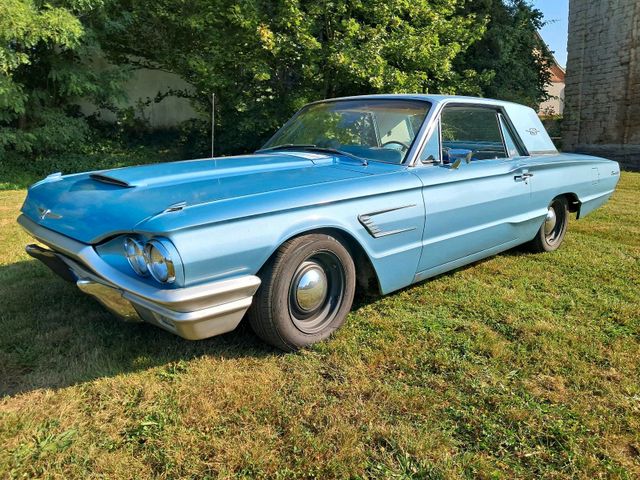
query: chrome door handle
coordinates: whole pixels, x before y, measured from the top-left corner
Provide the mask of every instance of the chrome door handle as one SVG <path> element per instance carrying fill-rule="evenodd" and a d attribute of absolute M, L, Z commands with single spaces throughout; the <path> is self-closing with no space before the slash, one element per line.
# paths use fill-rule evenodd
<path fill-rule="evenodd" d="M 533 174 L 528 172 L 524 172 L 520 175 L 515 175 L 514 177 L 514 181 L 525 181 L 528 179 L 533 176 Z"/>

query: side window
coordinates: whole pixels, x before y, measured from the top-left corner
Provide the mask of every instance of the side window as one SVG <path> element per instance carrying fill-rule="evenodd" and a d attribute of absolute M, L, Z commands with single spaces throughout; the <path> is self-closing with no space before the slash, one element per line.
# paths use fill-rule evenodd
<path fill-rule="evenodd" d="M 425 144 L 420 154 L 419 158 L 421 162 L 426 163 L 438 163 L 440 160 L 440 123 L 438 122 L 437 126 L 433 131 L 427 142 Z"/>
<path fill-rule="evenodd" d="M 504 118 L 502 114 L 499 115 L 500 122 L 503 134 L 504 141 L 507 151 L 509 157 L 514 157 L 522 155 L 522 153 L 518 147 Z"/>
<path fill-rule="evenodd" d="M 442 141 L 443 156 L 446 156 L 446 152 L 451 149 L 461 149 L 473 151 L 472 160 L 480 160 L 508 158 L 503 141 L 497 113 L 495 109 L 473 106 L 453 106 L 444 108 L 441 117 Z"/>

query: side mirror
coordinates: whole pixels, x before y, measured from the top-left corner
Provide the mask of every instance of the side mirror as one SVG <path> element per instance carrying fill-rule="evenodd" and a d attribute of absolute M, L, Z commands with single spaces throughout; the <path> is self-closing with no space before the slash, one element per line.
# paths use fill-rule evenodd
<path fill-rule="evenodd" d="M 449 163 L 452 169 L 457 169 L 461 164 L 463 160 L 468 164 L 469 164 L 473 156 L 473 151 L 466 149 L 449 149 L 447 152 L 448 161 L 443 163 Z"/>

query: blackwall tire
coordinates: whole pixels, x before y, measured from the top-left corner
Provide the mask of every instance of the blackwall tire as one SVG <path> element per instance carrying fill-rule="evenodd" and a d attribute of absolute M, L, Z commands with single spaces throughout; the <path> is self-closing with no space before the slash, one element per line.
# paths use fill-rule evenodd
<path fill-rule="evenodd" d="M 563 241 L 567 230 L 569 218 L 569 209 L 567 200 L 563 197 L 557 197 L 549 204 L 547 216 L 534 238 L 528 245 L 530 250 L 536 253 L 550 252 L 558 249 Z"/>
<path fill-rule="evenodd" d="M 284 243 L 261 272 L 262 283 L 255 296 L 248 314 L 249 323 L 256 334 L 269 344 L 286 351 L 293 351 L 324 340 L 343 324 L 353 302 L 356 282 L 356 274 L 354 262 L 348 250 L 338 239 L 326 234 L 310 234 L 294 238 Z"/>

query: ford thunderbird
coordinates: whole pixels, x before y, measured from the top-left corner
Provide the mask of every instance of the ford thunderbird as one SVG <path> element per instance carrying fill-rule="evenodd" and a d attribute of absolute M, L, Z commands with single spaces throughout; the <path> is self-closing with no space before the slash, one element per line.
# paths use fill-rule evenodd
<path fill-rule="evenodd" d="M 325 339 L 344 323 L 357 287 L 384 294 L 523 244 L 535 252 L 554 252 L 563 242 L 571 213 L 580 219 L 610 199 L 621 174 L 617 162 L 584 155 L 559 153 L 533 110 L 513 103 L 475 98 L 428 95 L 374 95 L 318 101 L 302 108 L 255 154 L 175 162 L 66 175 L 55 173 L 30 187 L 18 221 L 38 243 L 26 246 L 26 251 L 126 321 L 145 321 L 188 339 L 202 339 L 234 330 L 245 315 L 259 337 L 283 350 L 294 350 Z"/>

